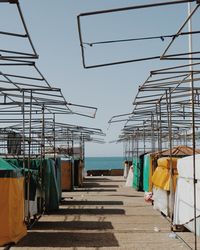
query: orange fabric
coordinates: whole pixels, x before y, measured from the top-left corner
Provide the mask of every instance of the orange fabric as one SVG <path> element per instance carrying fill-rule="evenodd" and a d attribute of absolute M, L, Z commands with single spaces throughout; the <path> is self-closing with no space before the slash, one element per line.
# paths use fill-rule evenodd
<path fill-rule="evenodd" d="M 24 222 L 24 177 L 20 177 L 22 178 L 0 178 L 0 234 L 0 246 L 13 242 L 16 243 L 23 237 L 27 234 L 27 230 L 25 225 Z"/>
<path fill-rule="evenodd" d="M 71 161 L 66 161 L 62 160 L 61 163 L 61 185 L 62 191 L 68 191 L 72 189 L 72 180 L 71 182 L 72 174 L 72 165 Z"/>

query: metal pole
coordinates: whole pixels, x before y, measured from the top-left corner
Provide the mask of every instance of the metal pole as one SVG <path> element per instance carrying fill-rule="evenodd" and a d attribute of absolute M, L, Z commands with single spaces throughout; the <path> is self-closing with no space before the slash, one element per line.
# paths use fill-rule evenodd
<path fill-rule="evenodd" d="M 158 115 L 159 117 L 158 108 L 158 104 L 156 104 L 156 117 L 157 129 L 156 127 L 157 133 L 157 146 L 158 152 L 160 149 L 160 134 L 159 123 L 159 119 Z"/>
<path fill-rule="evenodd" d="M 145 154 L 146 150 L 146 142 L 145 139 L 146 141 L 145 132 L 145 121 L 143 121 L 143 137 L 144 151 Z"/>
<path fill-rule="evenodd" d="M 41 191 L 40 189 L 41 193 L 40 206 L 41 211 L 39 212 L 43 212 L 45 203 L 45 199 L 43 191 L 43 175 L 44 159 L 44 125 L 45 127 L 44 120 L 44 115 L 45 109 L 43 104 L 42 109 L 42 125 L 41 138 L 40 155 L 40 168 L 39 175 L 41 179 Z"/>
<path fill-rule="evenodd" d="M 188 29 L 189 33 L 188 37 L 189 47 L 189 53 L 192 53 L 192 33 L 191 35 L 192 29 L 192 16 L 188 21 Z M 189 67 L 192 72 L 193 66 L 191 64 L 193 63 L 192 54 L 189 54 L 189 62 L 190 66 Z M 188 17 L 190 16 L 192 12 L 191 4 L 192 3 L 188 2 Z"/>
<path fill-rule="evenodd" d="M 31 156 L 31 139 L 32 127 L 31 129 L 32 123 L 31 124 L 32 118 L 32 91 L 31 89 L 30 98 L 30 104 L 29 121 L 29 132 L 28 149 L 28 168 L 27 185 L 27 195 L 28 217 L 28 223 L 30 223 L 30 194 L 29 196 L 30 190 L 30 170 L 31 164 L 30 160 Z"/>
<path fill-rule="evenodd" d="M 74 190 L 74 165 L 75 167 L 74 162 L 74 144 L 73 135 L 73 131 L 72 133 L 72 163 L 73 161 L 72 170 L 72 190 Z"/>
<path fill-rule="evenodd" d="M 83 149 L 82 148 L 83 152 L 82 150 L 83 156 L 83 160 L 82 158 L 83 162 L 83 174 L 84 172 L 83 179 L 85 176 L 85 142 L 84 137 L 82 137 Z"/>
<path fill-rule="evenodd" d="M 152 152 L 156 151 L 155 150 L 155 143 L 154 138 L 155 140 L 154 135 L 154 116 L 152 112 L 151 117 L 151 134 L 152 148 Z"/>
<path fill-rule="evenodd" d="M 168 199 L 171 203 L 170 205 L 169 203 L 168 209 L 169 215 L 171 219 L 171 231 L 173 231 L 173 202 L 174 193 L 173 178 L 173 172 L 172 155 L 172 128 L 171 105 L 171 88 L 169 88 L 169 95 L 167 91 L 166 92 L 167 111 L 168 121 L 168 127 L 169 139 L 170 157 L 170 190 L 168 195 L 170 195 L 170 198 Z"/>
<path fill-rule="evenodd" d="M 162 112 L 161 101 L 159 101 L 159 112 L 160 126 L 159 128 L 160 132 L 160 151 L 162 151 L 162 135 L 163 137 L 162 132 Z"/>
<path fill-rule="evenodd" d="M 133 162 L 133 153 L 134 149 L 133 138 L 133 134 L 131 137 L 131 146 L 132 144 L 131 151 L 131 156 Z"/>
<path fill-rule="evenodd" d="M 54 160 L 56 163 L 56 139 L 55 126 L 55 114 L 53 114 L 53 132 L 54 146 Z"/>
<path fill-rule="evenodd" d="M 197 250 L 197 231 L 196 212 L 196 186 L 197 182 L 196 175 L 196 170 L 195 153 L 196 148 L 195 133 L 195 118 L 194 93 L 194 85 L 193 70 L 193 66 L 191 65 L 193 62 L 192 53 L 193 49 L 192 38 L 192 34 L 189 34 L 188 38 L 189 46 L 189 64 L 190 64 L 189 68 L 191 72 L 191 89 L 192 113 L 192 135 L 193 153 L 193 180 L 194 198 L 194 228 L 195 246 L 195 250 Z M 192 30 L 192 17 L 191 17 L 188 22 L 188 29 L 190 33 Z M 188 3 L 188 16 L 190 16 L 192 12 L 192 8 L 191 3 Z"/>
<path fill-rule="evenodd" d="M 24 90 L 22 93 L 22 112 L 23 120 L 22 125 L 23 141 L 23 172 L 25 180 L 24 183 L 24 190 L 25 191 L 26 179 L 25 176 L 25 103 L 24 105 L 25 101 Z M 24 215 L 26 210 L 26 205 L 24 203 Z M 24 197 L 25 196 L 25 192 L 24 191 Z M 25 199 L 25 197 L 23 198 Z"/>
<path fill-rule="evenodd" d="M 196 203 L 196 186 L 197 182 L 196 175 L 196 169 L 195 154 L 196 148 L 195 131 L 195 106 L 194 101 L 195 103 L 194 92 L 194 85 L 193 76 L 193 72 L 191 72 L 191 83 L 192 101 L 192 132 L 193 156 L 193 179 L 194 197 L 194 227 L 195 245 L 195 250 L 197 250 L 197 230 L 196 215 L 197 217 L 196 208 L 197 208 Z"/>

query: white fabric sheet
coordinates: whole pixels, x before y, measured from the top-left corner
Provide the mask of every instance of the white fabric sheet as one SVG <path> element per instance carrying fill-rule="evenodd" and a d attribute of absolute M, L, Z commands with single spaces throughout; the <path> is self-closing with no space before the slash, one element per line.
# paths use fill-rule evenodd
<path fill-rule="evenodd" d="M 131 166 L 129 170 L 125 185 L 125 186 L 130 187 L 132 187 L 133 183 L 133 166 Z"/>
<path fill-rule="evenodd" d="M 177 187 L 175 196 L 174 213 L 174 219 L 173 223 L 176 225 L 183 225 L 194 219 L 194 197 L 193 180 L 190 178 L 185 178 L 179 177 L 177 183 Z M 200 214 L 200 195 L 199 197 L 200 189 L 200 181 L 198 180 L 196 187 L 197 197 L 196 202 L 197 210 L 196 212 L 198 217 Z"/>
<path fill-rule="evenodd" d="M 177 166 L 179 177 L 189 178 L 193 178 L 193 156 L 187 156 L 189 157 L 185 157 L 177 160 Z M 196 154 L 195 157 L 195 162 L 196 178 L 200 180 L 200 155 L 198 154 Z"/>
<path fill-rule="evenodd" d="M 169 214 L 171 211 L 174 205 L 172 201 L 173 199 L 174 201 L 174 195 L 169 193 L 169 192 L 160 188 L 154 186 L 153 189 L 153 196 L 152 198 L 154 202 L 153 208 L 157 210 L 158 210 L 163 213 L 167 216 L 169 216 Z"/>
<path fill-rule="evenodd" d="M 162 212 L 166 215 L 168 214 L 167 203 L 167 191 L 164 190 L 156 187 L 153 187 L 153 196 L 152 198 L 154 202 L 153 208 Z"/>
<path fill-rule="evenodd" d="M 38 213 L 37 204 L 37 198 L 41 195 L 39 195 L 40 193 L 38 189 L 36 189 L 35 201 L 34 199 L 34 201 L 30 200 L 29 203 L 29 208 L 30 216 L 33 216 L 37 214 Z M 28 216 L 28 202 L 29 201 L 25 200 L 25 216 Z"/>
<path fill-rule="evenodd" d="M 124 169 L 124 175 L 123 173 L 124 178 L 127 178 L 129 170 L 129 168 L 128 164 L 125 164 Z"/>

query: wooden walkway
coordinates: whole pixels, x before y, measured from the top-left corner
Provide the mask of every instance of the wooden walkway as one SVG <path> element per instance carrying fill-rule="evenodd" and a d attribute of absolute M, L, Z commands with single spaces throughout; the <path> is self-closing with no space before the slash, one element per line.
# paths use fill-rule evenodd
<path fill-rule="evenodd" d="M 10 250 L 29 249 L 53 249 L 51 250 L 70 249 L 78 250 L 85 249 L 118 249 L 125 250 L 142 249 L 157 249 L 171 249 L 188 249 L 185 243 L 178 238 L 170 238 L 170 226 L 168 221 L 157 211 L 155 211 L 151 205 L 144 202 L 143 193 L 134 191 L 132 188 L 128 188 L 124 186 L 125 183 L 122 177 L 88 177 L 85 182 L 85 187 L 74 192 L 67 192 L 63 193 L 63 201 L 59 211 L 50 215 L 46 215 L 41 218 L 29 232 L 27 236 L 19 242 L 16 246 L 12 246 Z M 192 233 L 186 232 L 177 234 L 189 243 L 191 247 L 194 247 L 194 238 Z"/>

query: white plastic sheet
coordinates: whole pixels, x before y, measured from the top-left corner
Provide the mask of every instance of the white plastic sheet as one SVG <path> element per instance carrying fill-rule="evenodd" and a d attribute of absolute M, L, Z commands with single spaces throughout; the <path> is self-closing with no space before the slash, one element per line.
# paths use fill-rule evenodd
<path fill-rule="evenodd" d="M 162 212 L 166 215 L 167 215 L 167 191 L 161 189 L 156 187 L 153 187 L 153 197 L 154 203 L 153 208 Z"/>
<path fill-rule="evenodd" d="M 153 208 L 157 210 L 158 210 L 163 213 L 167 216 L 169 216 L 170 211 L 171 212 L 174 205 L 172 202 L 174 195 L 169 193 L 169 192 L 160 188 L 154 186 L 153 189 L 153 199 L 154 203 Z"/>
<path fill-rule="evenodd" d="M 193 180 L 190 178 L 185 178 L 179 177 L 177 183 L 177 188 L 175 197 L 174 214 L 174 224 L 177 225 L 182 225 L 187 223 L 193 219 L 194 219 L 194 195 Z M 196 203 L 197 210 L 196 211 L 197 216 L 199 216 L 200 214 L 200 196 L 198 195 L 200 192 L 200 181 L 198 180 L 196 187 L 197 196 Z"/>
<path fill-rule="evenodd" d="M 124 178 L 127 178 L 129 170 L 129 165 L 127 164 L 125 164 L 124 169 L 124 173 L 123 174 Z"/>
<path fill-rule="evenodd" d="M 38 197 L 40 197 L 40 192 L 37 188 L 36 191 L 35 199 L 34 201 L 30 200 L 29 203 L 29 210 L 30 216 L 33 216 L 38 214 L 37 201 Z M 25 200 L 25 216 L 28 216 L 28 202 L 29 201 Z"/>
<path fill-rule="evenodd" d="M 133 183 L 133 166 L 131 166 L 128 173 L 127 179 L 125 185 L 125 186 L 130 187 L 132 187 Z"/>
<path fill-rule="evenodd" d="M 189 156 L 187 157 L 183 157 L 185 158 L 178 159 L 177 164 L 177 168 L 179 176 L 180 177 L 189 178 L 193 178 L 193 156 Z M 200 155 L 198 154 L 199 155 L 195 155 L 195 161 L 196 179 L 199 179 L 200 181 Z"/>

